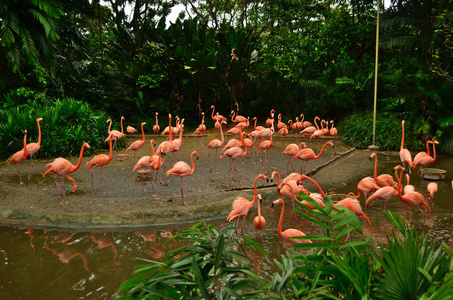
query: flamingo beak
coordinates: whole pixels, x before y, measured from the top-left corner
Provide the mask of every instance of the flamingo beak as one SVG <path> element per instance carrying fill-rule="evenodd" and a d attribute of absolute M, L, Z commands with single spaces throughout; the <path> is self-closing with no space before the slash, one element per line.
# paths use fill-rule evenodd
<path fill-rule="evenodd" d="M 272 203 L 271 206 L 272 209 L 274 207 L 274 203 Z"/>

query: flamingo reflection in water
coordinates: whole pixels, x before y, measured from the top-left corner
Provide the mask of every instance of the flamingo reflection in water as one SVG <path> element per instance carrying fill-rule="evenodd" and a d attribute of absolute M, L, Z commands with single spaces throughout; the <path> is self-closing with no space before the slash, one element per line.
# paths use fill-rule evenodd
<path fill-rule="evenodd" d="M 91 238 L 93 242 L 97 243 L 98 247 L 101 249 L 111 246 L 114 254 L 113 262 L 113 266 L 118 266 L 122 264 L 116 261 L 116 260 L 118 253 L 113 241 L 112 240 L 109 236 L 102 235 L 98 234 L 91 233 Z"/>

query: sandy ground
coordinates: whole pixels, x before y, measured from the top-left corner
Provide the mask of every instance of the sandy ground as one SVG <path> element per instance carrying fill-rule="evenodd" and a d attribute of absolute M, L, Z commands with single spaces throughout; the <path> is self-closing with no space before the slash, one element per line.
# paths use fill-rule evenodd
<path fill-rule="evenodd" d="M 105 194 L 101 193 L 100 184 L 100 169 L 92 168 L 89 172 L 85 165 L 92 157 L 83 157 L 82 163 L 79 169 L 71 175 L 75 180 L 78 187 L 75 193 L 71 193 L 73 184 L 65 178 L 64 183 L 68 204 L 58 202 L 52 174 L 43 178 L 35 168 L 30 168 L 31 178 L 27 179 L 27 163 L 21 163 L 22 178 L 25 184 L 20 185 L 16 164 L 8 166 L 5 161 L 0 163 L 0 223 L 6 224 L 74 228 L 121 227 L 180 222 L 226 217 L 231 210 L 231 204 L 238 195 L 253 200 L 253 183 L 257 175 L 261 173 L 270 178 L 272 171 L 277 170 L 282 176 L 286 175 L 289 157 L 281 153 L 285 146 L 296 141 L 297 136 L 277 137 L 273 139 L 273 146 L 270 152 L 270 162 L 260 162 L 259 156 L 247 156 L 242 164 L 241 160 L 237 160 L 238 178 L 235 173 L 232 184 L 230 179 L 229 166 L 229 158 L 217 159 L 217 173 L 209 170 L 214 161 L 214 150 L 209 158 L 209 150 L 205 148 L 210 139 L 216 138 L 215 133 L 208 134 L 201 140 L 191 133 L 183 136 L 183 144 L 179 152 L 180 160 L 190 163 L 190 153 L 196 149 L 200 157 L 195 163 L 195 170 L 192 176 L 184 178 L 184 192 L 185 200 L 189 205 L 183 207 L 181 199 L 180 177 L 171 176 L 157 187 L 158 200 L 149 181 L 144 186 L 147 191 L 142 191 L 142 182 L 136 180 L 136 172 L 131 171 L 138 160 L 132 152 L 128 152 L 128 159 L 122 161 L 118 160 L 118 154 L 126 154 L 125 149 L 114 154 L 114 159 L 103 169 L 103 186 Z M 317 181 L 326 192 L 330 189 L 353 182 L 373 173 L 374 164 L 369 161 L 370 151 L 366 150 L 357 151 L 336 140 L 336 156 L 332 156 L 333 152 L 331 147 L 327 146 L 320 158 L 310 162 L 311 177 Z M 276 182 L 267 182 L 260 180 L 257 184 L 259 193 L 263 195 L 263 203 L 269 203 L 279 197 L 276 191 Z M 317 154 L 328 139 L 324 138 L 319 141 L 306 142 Z M 149 141 L 156 135 L 148 135 L 146 145 L 137 153 L 141 155 L 151 155 Z M 46 170 L 45 166 L 54 159 L 36 160 L 35 165 L 42 173 Z M 168 169 L 177 161 L 177 155 L 169 154 L 165 160 Z M 289 172 L 300 171 L 303 161 L 295 160 Z M 94 174 L 95 193 L 92 193 L 91 173 Z M 66 158 L 73 164 L 77 163 L 78 157 Z M 128 144 L 141 137 L 133 136 L 128 138 Z M 157 145 L 165 140 L 160 135 L 157 139 Z M 312 184 L 307 182 L 306 187 L 314 191 Z M 225 136 L 225 143 L 233 137 Z"/>

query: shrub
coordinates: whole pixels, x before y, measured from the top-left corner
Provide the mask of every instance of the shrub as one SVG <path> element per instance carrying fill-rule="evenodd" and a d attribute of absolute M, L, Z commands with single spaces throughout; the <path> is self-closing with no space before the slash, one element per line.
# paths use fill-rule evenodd
<path fill-rule="evenodd" d="M 102 148 L 108 148 L 108 144 L 103 142 L 107 136 L 108 123 L 105 122 L 109 118 L 103 111 L 93 111 L 88 104 L 71 98 L 53 101 L 49 100 L 44 101 L 45 105 L 35 100 L 31 101 L 27 104 L 23 104 L 16 106 L 0 109 L 0 141 L 2 141 L 2 146 L 0 149 L 0 157 L 7 157 L 19 150 L 23 148 L 23 129 L 28 131 L 28 142 L 36 142 L 38 139 L 38 130 L 36 122 L 37 118 L 42 117 L 43 121 L 40 122 L 42 133 L 41 149 L 34 155 L 37 157 L 52 157 L 78 155 L 83 142 L 88 142 L 91 147 L 91 151 Z"/>

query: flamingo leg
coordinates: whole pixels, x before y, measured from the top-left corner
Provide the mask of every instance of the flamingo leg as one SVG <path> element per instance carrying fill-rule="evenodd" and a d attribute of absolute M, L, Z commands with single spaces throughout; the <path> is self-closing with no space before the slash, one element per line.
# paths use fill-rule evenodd
<path fill-rule="evenodd" d="M 101 180 L 101 190 L 102 194 L 106 194 L 105 193 L 103 190 L 103 166 L 101 166 L 101 178 L 100 176 Z"/>
<path fill-rule="evenodd" d="M 183 181 L 184 177 L 181 177 L 181 188 L 182 200 L 182 204 L 184 205 L 188 205 L 184 200 L 183 185 Z"/>
<path fill-rule="evenodd" d="M 23 183 L 21 177 L 20 167 L 20 163 L 18 163 L 18 172 L 20 180 L 20 185 L 24 184 Z"/>
<path fill-rule="evenodd" d="M 215 156 L 215 174 L 218 174 L 217 170 L 216 172 L 217 165 L 216 161 L 217 163 L 217 150 L 219 149 L 216 149 Z"/>

